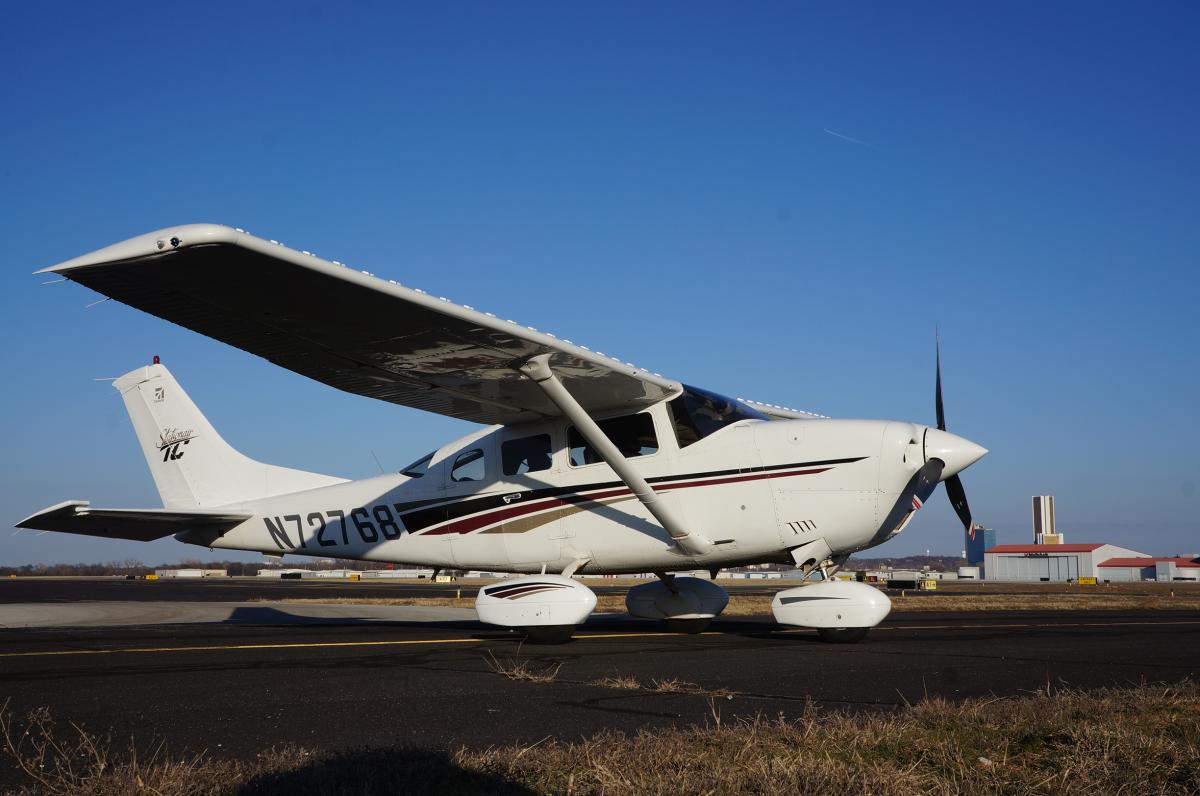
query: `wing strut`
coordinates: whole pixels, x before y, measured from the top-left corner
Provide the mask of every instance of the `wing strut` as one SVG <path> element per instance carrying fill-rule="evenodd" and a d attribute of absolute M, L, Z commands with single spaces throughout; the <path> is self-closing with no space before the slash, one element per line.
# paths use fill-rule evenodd
<path fill-rule="evenodd" d="M 661 500 L 648 483 L 630 464 L 587 412 L 563 385 L 548 363 L 549 354 L 542 354 L 529 359 L 519 367 L 521 373 L 535 382 L 548 398 L 576 427 L 587 442 L 604 460 L 669 534 L 680 551 L 691 556 L 702 555 L 710 551 L 712 543 L 703 537 L 690 533 L 669 506 Z"/>

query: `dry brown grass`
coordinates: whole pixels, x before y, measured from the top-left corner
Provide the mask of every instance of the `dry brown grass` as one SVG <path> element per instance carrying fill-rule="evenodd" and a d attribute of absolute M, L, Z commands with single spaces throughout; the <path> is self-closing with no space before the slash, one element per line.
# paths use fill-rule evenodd
<path fill-rule="evenodd" d="M 654 679 L 651 686 L 647 690 L 659 693 L 680 693 L 698 695 L 717 698 L 731 698 L 737 695 L 736 691 L 722 688 L 710 689 L 695 683 L 674 678 L 669 679 Z"/>
<path fill-rule="evenodd" d="M 1099 610 L 1159 610 L 1200 611 L 1200 593 L 1181 596 L 1124 594 L 1096 591 L 1092 592 L 1032 594 L 958 594 L 941 596 L 917 595 L 892 596 L 893 610 L 902 611 L 1076 611 Z"/>
<path fill-rule="evenodd" d="M 630 735 L 608 731 L 574 744 L 550 740 L 531 745 L 448 752 L 398 747 L 314 753 L 292 748 L 271 750 L 250 761 L 222 761 L 204 755 L 175 759 L 160 750 L 146 759 L 129 750 L 114 756 L 106 744 L 73 727 L 60 732 L 43 710 L 16 724 L 6 712 L 0 719 L 9 761 L 28 777 L 20 793 L 125 794 L 350 794 L 482 792 L 512 794 L 872 793 L 881 796 L 940 794 L 1070 794 L 1123 793 L 1194 794 L 1200 791 L 1200 687 L 1186 683 L 1089 692 L 1042 692 L 1025 698 L 969 700 L 958 705 L 934 699 L 887 714 L 846 714 L 812 707 L 796 720 L 758 718 L 722 723 L 716 711 L 707 726 L 649 729 Z"/>
<path fill-rule="evenodd" d="M 640 690 L 644 688 L 641 682 L 634 676 L 628 675 L 624 676 L 616 675 L 600 678 L 592 681 L 588 684 L 600 687 L 624 690 Z"/>
<path fill-rule="evenodd" d="M 498 658 L 489 651 L 485 660 L 488 666 L 493 672 L 511 680 L 539 683 L 549 683 L 555 680 L 563 664 L 561 662 L 553 664 L 545 664 L 525 659 L 521 659 L 518 655 L 514 657 Z"/>

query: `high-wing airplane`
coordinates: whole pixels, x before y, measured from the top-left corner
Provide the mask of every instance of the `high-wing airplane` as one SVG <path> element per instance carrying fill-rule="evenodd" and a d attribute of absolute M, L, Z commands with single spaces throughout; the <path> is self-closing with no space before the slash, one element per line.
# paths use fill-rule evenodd
<path fill-rule="evenodd" d="M 226 443 L 158 360 L 116 379 L 164 506 L 156 509 L 105 509 L 76 499 L 44 509 L 19 522 L 17 527 L 147 541 L 169 536 L 204 547 L 522 573 L 480 589 L 475 604 L 481 622 L 522 629 L 535 641 L 565 641 L 595 608 L 596 595 L 572 575 L 655 572 L 659 579 L 630 589 L 627 610 L 683 631 L 699 632 L 726 607 L 727 593 L 710 580 L 671 574 L 767 562 L 794 563 L 817 582 L 779 592 L 771 607 L 780 624 L 814 627 L 829 641 L 856 641 L 888 614 L 891 601 L 875 587 L 830 578 L 852 553 L 881 544 L 901 531 L 941 481 L 968 530 L 972 519 L 958 474 L 987 450 L 944 429 L 939 360 L 936 387 L 937 427 L 889 420 L 839 420 L 722 396 L 660 376 L 567 341 L 229 227 L 199 223 L 152 232 L 45 269 L 122 302 L 348 392 L 487 425 L 422 457 L 398 473 L 355 481 L 256 462 Z"/>

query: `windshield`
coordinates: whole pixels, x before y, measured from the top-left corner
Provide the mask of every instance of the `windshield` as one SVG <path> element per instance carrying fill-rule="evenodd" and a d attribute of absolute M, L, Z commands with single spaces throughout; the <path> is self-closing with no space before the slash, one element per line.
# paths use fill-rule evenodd
<path fill-rule="evenodd" d="M 404 468 L 400 472 L 405 475 L 414 478 L 422 477 L 427 471 L 432 458 L 435 452 L 431 452 L 423 457 Z"/>
<path fill-rule="evenodd" d="M 767 416 L 738 401 L 715 393 L 684 385 L 684 392 L 669 403 L 680 447 L 686 447 L 734 423 L 747 419 L 769 420 Z"/>

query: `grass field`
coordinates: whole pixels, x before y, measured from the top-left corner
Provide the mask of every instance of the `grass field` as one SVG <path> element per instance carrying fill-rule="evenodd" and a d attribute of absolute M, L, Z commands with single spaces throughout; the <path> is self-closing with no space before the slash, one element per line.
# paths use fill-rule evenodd
<path fill-rule="evenodd" d="M 0 717 L 6 762 L 24 774 L 27 784 L 17 793 L 110 794 L 362 794 L 421 793 L 572 794 L 869 793 L 884 796 L 943 794 L 1096 794 L 1123 793 L 1194 794 L 1200 792 L 1200 686 L 1187 683 L 1089 692 L 1043 692 L 1023 698 L 972 700 L 957 704 L 932 699 L 891 713 L 854 715 L 811 707 L 798 720 L 786 721 L 764 717 L 734 722 L 722 721 L 720 700 L 710 699 L 711 717 L 704 726 L 646 731 L 636 734 L 604 733 L 573 744 L 552 739 L 530 746 L 500 746 L 482 750 L 382 747 L 322 753 L 296 748 L 264 750 L 255 760 L 237 761 L 206 756 L 174 757 L 164 750 L 116 748 L 71 726 L 58 727 L 44 711 L 17 719 L 5 712 Z"/>

